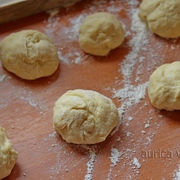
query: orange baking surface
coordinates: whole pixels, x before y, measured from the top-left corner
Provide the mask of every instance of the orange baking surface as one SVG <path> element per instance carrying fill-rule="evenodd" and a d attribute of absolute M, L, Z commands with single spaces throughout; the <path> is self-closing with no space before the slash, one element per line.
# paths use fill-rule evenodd
<path fill-rule="evenodd" d="M 159 111 L 152 107 L 148 99 L 147 92 L 149 77 L 156 68 L 165 63 L 172 62 L 176 60 L 180 60 L 180 40 L 167 40 L 159 37 L 151 33 L 139 19 L 137 13 L 139 5 L 139 1 L 135 0 L 127 1 L 129 0 L 111 0 L 107 1 L 85 0 L 75 5 L 61 10 L 57 13 L 54 12 L 37 14 L 27 18 L 6 24 L 0 25 L 0 40 L 11 33 L 26 29 L 36 29 L 48 35 L 57 47 L 59 55 L 60 64 L 58 69 L 52 76 L 31 81 L 23 80 L 10 73 L 0 63 L 0 75 L 1 79 L 0 86 L 0 125 L 6 128 L 9 137 L 15 148 L 20 153 L 17 162 L 11 174 L 5 180 L 70 180 L 74 179 L 79 180 L 143 180 L 147 179 L 158 180 L 163 180 L 178 179 L 180 156 L 180 111 L 169 112 L 165 111 Z M 94 90 L 112 99 L 119 110 L 123 121 L 117 130 L 113 131 L 104 142 L 93 145 L 78 145 L 66 143 L 56 132 L 52 126 L 53 107 L 56 100 L 69 89 L 89 89 Z M 78 37 L 78 29 L 80 24 L 88 15 L 100 11 L 105 11 L 113 13 L 121 21 L 126 32 L 126 38 L 122 45 L 113 51 L 106 57 L 97 57 L 84 53 L 80 48 L 77 41 Z"/>

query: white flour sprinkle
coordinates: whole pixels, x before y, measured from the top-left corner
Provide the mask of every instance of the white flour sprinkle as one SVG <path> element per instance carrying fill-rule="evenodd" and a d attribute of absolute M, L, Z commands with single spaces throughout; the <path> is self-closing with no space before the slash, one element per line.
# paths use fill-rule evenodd
<path fill-rule="evenodd" d="M 62 47 L 61 49 L 59 48 L 58 51 L 58 56 L 61 62 L 65 63 L 63 64 L 68 64 L 73 63 L 78 64 L 82 62 L 87 56 L 88 58 L 88 55 L 87 55 L 82 52 L 78 52 L 76 48 L 75 47 L 71 47 L 71 52 L 66 53 L 65 56 L 61 51 L 62 48 L 62 51 L 63 49 Z"/>
<path fill-rule="evenodd" d="M 135 104 L 137 104 L 141 101 L 140 100 L 144 99 L 146 93 L 146 89 L 148 85 L 148 82 L 147 82 L 143 84 L 139 84 L 138 86 L 134 86 L 130 84 L 126 84 L 125 83 L 124 88 L 114 92 L 114 96 L 112 97 L 117 98 L 121 99 L 119 100 L 121 101 L 125 101 L 125 103 L 126 107 L 130 107 Z"/>
<path fill-rule="evenodd" d="M 109 165 L 112 167 L 116 166 L 119 161 L 119 157 L 123 154 L 120 152 L 119 152 L 117 148 L 112 148 L 111 151 L 111 158 L 110 156 L 111 162 L 113 164 Z"/>
<path fill-rule="evenodd" d="M 111 154 L 110 161 L 111 159 L 110 169 L 108 175 L 108 180 L 112 179 L 111 178 L 111 176 L 113 169 L 117 164 L 118 163 L 120 162 L 119 158 L 121 157 L 122 153 L 123 152 L 119 152 L 117 148 L 111 148 Z"/>
<path fill-rule="evenodd" d="M 128 116 L 128 120 L 131 121 L 134 119 L 130 116 L 129 118 Z"/>
<path fill-rule="evenodd" d="M 174 179 L 172 180 L 180 180 L 180 164 L 178 164 L 178 170 L 175 170 L 174 174 L 173 175 Z"/>
<path fill-rule="evenodd" d="M 141 165 L 136 157 L 133 159 L 133 163 L 138 169 L 141 168 Z"/>
<path fill-rule="evenodd" d="M 5 79 L 7 75 L 5 73 L 4 75 L 0 75 L 0 82 L 3 82 Z"/>
<path fill-rule="evenodd" d="M 124 61 L 122 62 L 121 67 L 121 71 L 123 75 L 124 82 L 127 83 L 131 83 L 131 80 L 130 80 L 136 64 L 138 63 L 139 53 L 143 46 L 144 46 L 147 44 L 148 44 L 147 34 L 146 25 L 142 22 L 140 20 L 137 14 L 138 14 L 138 10 L 136 8 L 134 11 L 134 8 L 131 12 L 132 16 L 132 26 L 131 28 L 134 33 L 132 34 L 132 38 L 128 43 L 131 48 L 132 46 L 132 49 L 130 53 L 126 56 Z M 142 57 L 141 58 L 142 60 Z"/>
<path fill-rule="evenodd" d="M 7 101 L 6 101 L 2 99 L 0 101 L 0 109 L 2 109 L 8 106 L 8 105 Z"/>
<path fill-rule="evenodd" d="M 69 18 L 68 22 L 66 25 L 61 19 L 58 15 L 57 17 L 58 12 L 56 9 L 55 12 L 50 12 L 50 15 L 46 23 L 47 23 L 45 30 L 44 30 L 47 35 L 52 39 L 54 43 L 58 48 L 58 56 L 60 61 L 66 64 L 74 63 L 77 64 L 81 63 L 86 56 L 81 50 L 77 44 L 78 40 L 78 33 L 80 25 L 84 19 L 87 14 L 79 14 L 76 16 Z M 60 42 L 66 41 L 66 44 Z M 67 45 L 68 43 L 68 47 Z"/>
<path fill-rule="evenodd" d="M 146 125 L 145 123 L 145 128 L 149 128 L 151 126 L 148 122 Z"/>
<path fill-rule="evenodd" d="M 19 97 L 20 99 L 28 102 L 30 106 L 31 106 L 37 109 L 38 110 L 46 110 L 47 108 L 45 105 L 46 101 L 43 101 L 39 99 L 37 99 L 32 96 L 24 97 L 26 96 L 23 96 Z"/>
<path fill-rule="evenodd" d="M 126 136 L 129 137 L 130 137 L 130 136 L 132 133 L 128 131 L 127 133 L 126 131 Z"/>
<path fill-rule="evenodd" d="M 91 174 L 93 174 L 94 166 L 96 155 L 96 153 L 94 151 L 90 150 L 89 151 L 89 155 L 90 159 L 88 163 L 86 164 L 87 166 L 87 174 L 85 176 L 84 180 L 92 180 L 93 179 L 93 175 Z"/>
<path fill-rule="evenodd" d="M 65 32 L 69 35 L 67 36 L 72 40 L 76 40 L 74 41 L 78 40 L 79 28 L 81 24 L 87 15 L 85 14 L 81 14 L 79 15 L 74 17 L 69 20 L 71 27 Z"/>
<path fill-rule="evenodd" d="M 131 107 L 135 104 L 138 104 L 141 100 L 145 98 L 146 91 L 147 85 L 148 87 L 148 82 L 143 83 L 138 85 L 137 86 L 133 85 L 132 76 L 136 66 L 138 65 L 139 67 L 140 61 L 142 64 L 145 60 L 144 56 L 139 56 L 140 52 L 144 46 L 148 44 L 147 33 L 146 25 L 140 21 L 139 17 L 138 16 L 138 9 L 132 8 L 130 12 L 130 13 L 132 17 L 132 28 L 131 26 L 132 33 L 132 37 L 128 44 L 132 49 L 125 58 L 121 64 L 120 72 L 122 73 L 123 77 L 124 87 L 121 89 L 113 91 L 114 95 L 113 98 L 117 98 L 121 101 L 123 102 L 121 107 L 119 108 L 119 112 L 123 114 L 124 113 L 126 109 Z M 139 82 L 140 80 L 141 79 L 137 76 L 138 74 L 136 74 L 137 78 L 136 76 L 135 82 Z M 131 5 L 137 4 L 137 0 L 135 4 L 135 2 Z M 139 70 L 139 74 L 142 74 L 140 72 Z"/>
<path fill-rule="evenodd" d="M 48 107 L 46 105 L 46 100 L 43 99 L 38 97 L 37 95 L 36 97 L 36 94 L 28 88 L 20 88 L 19 86 L 19 90 L 15 93 L 17 94 L 13 97 L 14 98 L 12 99 L 17 98 L 28 103 L 31 106 L 41 112 L 40 113 L 40 114 L 44 114 L 42 113 L 48 109 Z"/>
<path fill-rule="evenodd" d="M 144 134 L 147 133 L 143 130 L 141 131 L 143 135 Z"/>

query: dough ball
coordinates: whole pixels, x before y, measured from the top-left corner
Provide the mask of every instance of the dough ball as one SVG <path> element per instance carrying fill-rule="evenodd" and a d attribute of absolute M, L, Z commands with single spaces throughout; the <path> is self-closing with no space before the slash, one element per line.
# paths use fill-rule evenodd
<path fill-rule="evenodd" d="M 55 104 L 53 111 L 54 111 L 53 122 L 54 127 L 64 140 L 69 143 L 82 144 L 93 144 L 98 143 L 104 141 L 109 134 L 112 130 L 112 129 L 118 125 L 119 121 L 118 111 L 112 100 L 102 95 L 97 92 L 90 90 L 84 90 L 78 89 L 76 90 L 69 90 L 58 99 Z"/>
<path fill-rule="evenodd" d="M 123 28 L 119 20 L 112 14 L 105 12 L 98 12 L 100 13 L 95 13 L 87 17 L 81 25 L 79 31 L 79 44 L 82 49 L 87 53 L 88 53 L 99 56 L 104 56 L 108 54 L 112 49 L 114 49 L 120 45 L 121 45 L 124 40 L 125 36 L 125 33 Z"/>
<path fill-rule="evenodd" d="M 16 162 L 18 155 L 18 153 L 13 147 L 7 136 L 6 132 L 4 128 L 0 127 L 0 179 L 2 179 L 8 176 L 11 172 Z"/>
<path fill-rule="evenodd" d="M 19 32 L 13 33 L 9 35 L 3 39 L 0 45 L 0 60 L 1 60 L 4 67 L 9 71 L 24 79 L 32 80 L 35 79 L 46 76 L 50 76 L 51 75 L 55 72 L 57 68 L 59 63 L 57 51 L 55 47 L 47 36 L 40 32 L 35 30 L 24 30 Z"/>
<path fill-rule="evenodd" d="M 148 92 L 149 98 L 153 106 L 160 110 L 163 109 L 171 111 L 174 110 L 180 110 L 180 61 L 176 61 L 176 62 L 165 64 L 157 68 L 150 77 Z"/>
<path fill-rule="evenodd" d="M 154 33 L 162 37 L 167 38 L 176 38 L 180 37 L 180 0 L 143 0 L 141 4 L 140 5 L 139 17 L 144 21 L 146 22 L 150 30 Z"/>

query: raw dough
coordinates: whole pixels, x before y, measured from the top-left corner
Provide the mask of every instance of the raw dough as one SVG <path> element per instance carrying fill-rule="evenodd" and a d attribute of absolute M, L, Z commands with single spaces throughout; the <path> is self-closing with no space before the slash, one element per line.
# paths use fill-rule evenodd
<path fill-rule="evenodd" d="M 143 21 L 147 22 L 147 24 L 150 30 L 154 33 L 162 37 L 167 38 L 176 38 L 180 37 L 180 0 L 143 0 L 140 6 L 139 16 Z"/>
<path fill-rule="evenodd" d="M 112 14 L 105 12 L 98 12 L 100 13 L 95 13 L 87 17 L 81 25 L 79 31 L 79 44 L 82 49 L 86 52 L 94 55 L 103 56 L 107 55 L 110 51 L 110 50 L 114 49 L 120 45 L 121 45 L 124 40 L 125 37 L 125 33 L 123 28 L 119 20 Z"/>
<path fill-rule="evenodd" d="M 13 33 L 9 35 L 3 39 L 0 45 L 0 60 L 1 60 L 4 67 L 9 71 L 24 79 L 32 80 L 35 79 L 42 77 L 51 75 L 55 72 L 57 68 L 59 63 L 57 51 L 55 47 L 47 36 L 40 32 L 35 30 L 25 30 L 15 33 Z"/>
<path fill-rule="evenodd" d="M 151 101 L 152 105 L 158 109 L 163 109 L 171 111 L 174 110 L 180 110 L 180 61 L 176 61 L 176 62 L 165 64 L 157 68 L 150 77 L 149 87 L 148 88 L 148 93 L 150 101 Z"/>
<path fill-rule="evenodd" d="M 16 162 L 18 155 L 18 153 L 13 147 L 7 136 L 6 132 L 4 128 L 0 127 L 0 179 L 2 179 L 8 176 L 11 172 Z"/>
<path fill-rule="evenodd" d="M 75 90 L 69 90 L 58 99 L 55 104 L 53 111 L 54 111 L 53 122 L 54 127 L 64 140 L 69 143 L 82 144 L 93 144 L 98 143 L 104 141 L 113 128 L 117 126 L 119 122 L 119 118 L 118 111 L 112 100 L 102 95 L 97 92 L 90 90 L 86 90 L 79 89 Z"/>

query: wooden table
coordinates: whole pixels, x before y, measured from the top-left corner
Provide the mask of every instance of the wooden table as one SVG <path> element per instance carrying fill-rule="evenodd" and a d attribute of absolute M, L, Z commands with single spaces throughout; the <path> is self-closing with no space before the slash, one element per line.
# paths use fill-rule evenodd
<path fill-rule="evenodd" d="M 19 154 L 18 160 L 11 174 L 6 180 L 21 180 L 25 179 L 32 180 L 73 180 L 71 179 L 86 180 L 111 180 L 143 180 L 147 179 L 160 180 L 164 179 L 168 180 L 176 177 L 176 173 L 179 169 L 180 146 L 179 142 L 180 130 L 180 111 L 169 112 L 165 111 L 159 111 L 152 107 L 149 101 L 146 88 L 148 85 L 149 77 L 156 68 L 165 63 L 172 62 L 176 60 L 180 60 L 180 40 L 167 40 L 159 37 L 148 31 L 137 16 L 139 1 L 135 0 L 127 1 L 110 0 L 108 1 L 85 0 L 66 9 L 56 12 L 38 14 L 13 22 L 0 25 L 0 40 L 10 33 L 26 29 L 36 29 L 48 35 L 58 48 L 60 63 L 58 70 L 52 76 L 31 81 L 23 80 L 8 72 L 0 65 L 0 92 L 0 125 L 6 129 L 10 139 Z M 111 98 L 119 109 L 121 113 L 123 122 L 118 129 L 107 138 L 104 142 L 94 145 L 81 145 L 67 144 L 55 131 L 52 126 L 53 107 L 56 100 L 69 89 L 90 89 L 101 93 Z M 87 15 L 101 11 L 107 11 L 116 15 L 118 19 L 122 22 L 126 31 L 126 38 L 123 44 L 105 57 L 97 57 L 84 53 L 80 48 L 77 41 L 78 35 L 78 29 L 80 24 Z"/>

